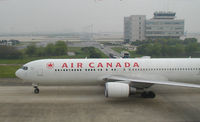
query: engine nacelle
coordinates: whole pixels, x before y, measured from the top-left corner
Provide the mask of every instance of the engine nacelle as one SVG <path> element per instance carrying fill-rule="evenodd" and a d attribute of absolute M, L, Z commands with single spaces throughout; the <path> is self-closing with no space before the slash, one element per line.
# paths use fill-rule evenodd
<path fill-rule="evenodd" d="M 134 91 L 129 85 L 130 84 L 121 83 L 113 82 L 109 82 L 105 84 L 105 96 L 108 97 L 119 97 L 117 98 L 122 97 L 127 97 L 129 96 L 131 91 L 133 90 Z M 136 89 L 135 90 L 136 92 Z"/>

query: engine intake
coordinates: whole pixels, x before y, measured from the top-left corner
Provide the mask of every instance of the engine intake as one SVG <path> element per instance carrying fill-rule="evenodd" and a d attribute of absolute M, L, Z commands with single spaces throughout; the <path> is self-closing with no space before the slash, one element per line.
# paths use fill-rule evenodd
<path fill-rule="evenodd" d="M 137 92 L 136 91 L 136 89 L 135 88 L 131 88 L 129 85 L 129 84 L 114 82 L 109 82 L 105 84 L 105 96 L 108 97 L 113 97 L 117 98 L 124 97 L 128 97 L 130 95 L 131 91 Z"/>

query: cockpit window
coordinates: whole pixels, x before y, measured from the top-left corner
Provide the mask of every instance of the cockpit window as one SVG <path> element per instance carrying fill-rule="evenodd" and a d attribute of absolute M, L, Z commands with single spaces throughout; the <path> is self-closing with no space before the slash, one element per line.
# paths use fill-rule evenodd
<path fill-rule="evenodd" d="M 28 67 L 26 66 L 22 66 L 21 69 L 26 70 L 28 70 Z"/>

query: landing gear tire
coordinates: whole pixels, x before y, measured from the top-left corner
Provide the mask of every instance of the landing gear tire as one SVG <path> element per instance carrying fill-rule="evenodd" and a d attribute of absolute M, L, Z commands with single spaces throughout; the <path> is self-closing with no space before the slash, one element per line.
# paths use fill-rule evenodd
<path fill-rule="evenodd" d="M 143 93 L 142 91 L 141 97 L 146 98 L 155 98 L 156 96 L 154 92 L 150 91 L 148 92 L 144 91 Z"/>
<path fill-rule="evenodd" d="M 37 94 L 39 94 L 40 90 L 39 92 L 38 84 L 37 83 L 33 83 L 32 85 L 34 89 L 34 93 Z"/>
<path fill-rule="evenodd" d="M 143 93 L 142 91 L 141 97 L 143 98 L 147 98 L 148 94 L 148 92 L 144 91 Z"/>
<path fill-rule="evenodd" d="M 155 98 L 156 96 L 156 94 L 154 92 L 150 91 L 148 93 L 149 98 Z"/>
<path fill-rule="evenodd" d="M 35 94 L 39 94 L 39 89 L 37 88 L 35 88 L 34 91 Z"/>

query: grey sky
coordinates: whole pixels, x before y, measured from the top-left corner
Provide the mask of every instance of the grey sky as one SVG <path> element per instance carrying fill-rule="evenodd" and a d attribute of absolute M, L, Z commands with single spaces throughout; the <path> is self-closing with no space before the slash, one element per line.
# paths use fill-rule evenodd
<path fill-rule="evenodd" d="M 86 26 L 93 24 L 95 32 L 112 32 L 110 31 L 119 32 L 123 32 L 123 18 L 130 15 L 137 14 L 147 15 L 147 18 L 151 18 L 153 16 L 153 12 L 162 10 L 163 11 L 169 10 L 177 12 L 177 18 L 185 19 L 185 31 L 190 32 L 200 32 L 200 18 L 199 14 L 200 10 L 200 0 L 121 0 L 95 0 L 77 0 L 0 0 L 0 18 L 1 16 L 0 25 L 0 33 L 4 33 L 39 32 L 76 32 L 87 31 Z"/>

